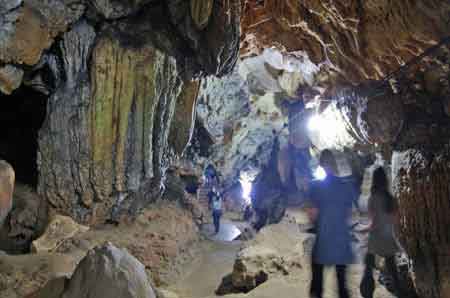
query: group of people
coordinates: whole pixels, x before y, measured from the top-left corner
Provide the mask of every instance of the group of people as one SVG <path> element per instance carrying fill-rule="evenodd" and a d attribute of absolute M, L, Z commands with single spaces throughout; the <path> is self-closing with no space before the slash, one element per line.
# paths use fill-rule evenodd
<path fill-rule="evenodd" d="M 309 199 L 310 205 L 307 209 L 308 214 L 315 227 L 316 238 L 312 255 L 312 277 L 310 289 L 311 298 L 323 298 L 323 275 L 324 267 L 334 266 L 336 270 L 339 298 L 350 298 L 347 286 L 346 276 L 347 266 L 355 262 L 352 247 L 352 237 L 350 229 L 350 224 L 353 206 L 358 206 L 359 188 L 350 177 L 339 177 L 337 164 L 333 151 L 325 150 L 321 153 L 319 163 L 327 175 L 324 180 L 312 181 L 309 190 Z M 375 256 L 383 257 L 385 261 L 385 266 L 389 274 L 393 279 L 393 289 L 398 297 L 402 297 L 396 288 L 398 279 L 395 256 L 402 249 L 396 238 L 394 230 L 398 207 L 394 198 L 390 193 L 387 176 L 383 168 L 379 167 L 374 171 L 368 207 L 368 212 L 370 219 L 370 226 L 364 230 L 369 233 L 368 250 L 365 259 L 365 270 L 360 286 L 360 292 L 363 298 L 373 298 L 375 287 L 374 276 Z M 208 194 L 209 204 L 211 210 L 216 234 L 220 229 L 220 219 L 222 215 L 222 196 L 218 190 L 218 180 L 217 173 L 211 165 L 205 169 L 205 183 L 211 185 L 211 190 Z"/>
<path fill-rule="evenodd" d="M 208 206 L 212 211 L 212 215 L 214 227 L 215 234 L 219 233 L 220 229 L 220 220 L 222 216 L 222 208 L 223 198 L 222 194 L 218 190 L 219 183 L 219 179 L 218 174 L 214 167 L 210 164 L 205 168 L 204 175 L 204 183 L 210 190 L 207 195 L 208 197 Z"/>
<path fill-rule="evenodd" d="M 338 171 L 336 159 L 330 150 L 324 150 L 320 157 L 320 165 L 328 175 L 323 181 L 313 181 L 310 188 L 310 199 L 311 205 L 307 212 L 314 223 L 317 235 L 312 256 L 312 278 L 310 292 L 312 298 L 321 298 L 323 291 L 323 270 L 325 266 L 334 266 L 336 270 L 339 298 L 345 298 L 350 297 L 346 281 L 346 267 L 354 262 L 351 240 L 352 239 L 349 226 L 353 204 L 357 203 L 359 192 L 353 183 L 348 179 L 337 176 Z M 394 227 L 398 207 L 388 188 L 388 181 L 384 169 L 380 167 L 374 171 L 370 198 L 368 208 L 371 225 L 366 229 L 369 233 L 368 252 L 365 258 L 365 271 L 360 286 L 361 295 L 365 298 L 372 298 L 375 287 L 373 272 L 375 265 L 375 255 L 385 258 L 385 264 L 393 280 L 395 294 L 400 297 L 395 288 L 398 280 L 395 262 L 395 256 L 400 250 L 400 246 L 395 236 Z"/>

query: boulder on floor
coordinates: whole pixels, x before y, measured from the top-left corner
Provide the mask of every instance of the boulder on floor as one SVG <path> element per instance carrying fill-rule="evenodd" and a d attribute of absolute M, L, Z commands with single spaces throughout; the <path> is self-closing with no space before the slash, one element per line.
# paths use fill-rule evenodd
<path fill-rule="evenodd" d="M 89 227 L 78 224 L 71 218 L 67 216 L 59 215 L 55 215 L 48 225 L 44 234 L 38 239 L 32 242 L 31 250 L 34 252 L 52 252 L 56 250 L 64 241 L 73 237 L 78 233 L 82 233 L 88 231 Z"/>
<path fill-rule="evenodd" d="M 145 267 L 135 258 L 126 251 L 118 248 L 109 243 L 103 245 L 88 252 L 87 256 L 82 260 L 76 269 L 61 298 L 85 298 L 92 297 L 101 298 L 105 297 L 138 298 L 156 298 L 155 294 L 147 278 Z"/>
<path fill-rule="evenodd" d="M 290 222 L 284 221 L 279 224 L 272 225 L 264 227 L 256 237 L 251 241 L 239 252 L 234 264 L 230 282 L 226 277 L 223 282 L 228 284 L 228 293 L 237 291 L 248 292 L 265 282 L 271 278 L 287 275 L 302 267 L 301 262 L 302 257 L 305 255 L 303 246 L 305 242 L 305 234 L 301 234 L 297 224 Z M 225 294 L 224 286 L 220 286 L 221 293 Z"/>

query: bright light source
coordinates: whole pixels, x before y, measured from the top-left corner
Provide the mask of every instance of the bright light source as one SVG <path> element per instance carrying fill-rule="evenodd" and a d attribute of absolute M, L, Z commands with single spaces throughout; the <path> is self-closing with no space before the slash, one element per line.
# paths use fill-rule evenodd
<path fill-rule="evenodd" d="M 251 198 L 250 194 L 252 189 L 252 179 L 248 175 L 242 174 L 240 176 L 239 182 L 240 181 L 242 189 L 242 197 L 245 202 L 247 205 L 251 204 Z"/>
<path fill-rule="evenodd" d="M 317 131 L 325 128 L 326 122 L 323 118 L 318 115 L 315 115 L 311 116 L 308 122 L 308 129 L 312 131 Z"/>
<path fill-rule="evenodd" d="M 316 179 L 320 180 L 324 180 L 327 176 L 327 175 L 324 169 L 320 166 L 318 166 L 313 173 L 313 175 Z"/>
<path fill-rule="evenodd" d="M 345 147 L 351 147 L 355 144 L 355 140 L 351 134 L 349 133 L 347 123 L 343 115 L 335 103 L 331 103 L 320 114 L 316 114 L 313 110 L 308 122 L 308 135 L 312 143 L 320 150 L 327 148 L 334 148 L 339 150 Z"/>

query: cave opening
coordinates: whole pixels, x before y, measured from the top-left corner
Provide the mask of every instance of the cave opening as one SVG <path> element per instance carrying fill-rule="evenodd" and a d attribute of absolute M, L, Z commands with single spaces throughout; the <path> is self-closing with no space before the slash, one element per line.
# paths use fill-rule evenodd
<path fill-rule="evenodd" d="M 0 137 L 0 159 L 4 159 L 12 165 L 15 171 L 17 181 L 35 188 L 37 185 L 38 173 L 37 164 L 38 134 L 46 116 L 47 96 L 29 87 L 23 85 L 10 95 L 0 94 L 0 101 L 2 104 L 0 111 L 0 127 L 4 128 Z"/>

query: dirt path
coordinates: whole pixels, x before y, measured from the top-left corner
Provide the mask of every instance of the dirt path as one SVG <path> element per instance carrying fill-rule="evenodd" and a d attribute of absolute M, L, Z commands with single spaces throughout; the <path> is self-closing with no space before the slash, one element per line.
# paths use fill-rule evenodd
<path fill-rule="evenodd" d="M 240 247 L 240 243 L 232 243 L 208 241 L 205 245 L 203 253 L 203 257 L 198 260 L 193 264 L 189 274 L 169 289 L 170 290 L 178 294 L 180 298 L 199 298 L 212 296 L 220 283 L 223 277 L 231 272 L 236 255 Z"/>
<path fill-rule="evenodd" d="M 224 276 L 231 273 L 236 255 L 242 244 L 235 242 L 226 242 L 222 241 L 220 236 L 227 235 L 236 228 L 231 220 L 225 220 L 227 228 L 218 235 L 208 237 L 209 239 L 205 241 L 201 258 L 195 262 L 190 267 L 189 272 L 185 277 L 169 288 L 170 291 L 177 294 L 179 298 L 211 298 L 218 297 L 214 293 Z M 232 298 L 309 298 L 308 292 L 310 281 L 310 271 L 309 260 L 302 260 L 303 269 L 296 273 L 279 278 L 274 278 L 269 280 L 247 294 L 233 294 L 221 297 Z M 361 263 L 350 267 L 348 274 L 348 286 L 353 298 L 360 298 L 359 291 L 359 285 L 363 269 Z M 333 298 L 337 297 L 337 290 L 334 270 L 326 269 L 324 279 L 324 298 Z M 374 298 L 395 298 L 382 286 L 377 284 Z M 291 216 L 295 215 L 297 224 L 306 224 L 303 214 L 296 212 L 291 212 Z M 205 234 L 212 234 L 211 227 L 206 227 Z"/>

